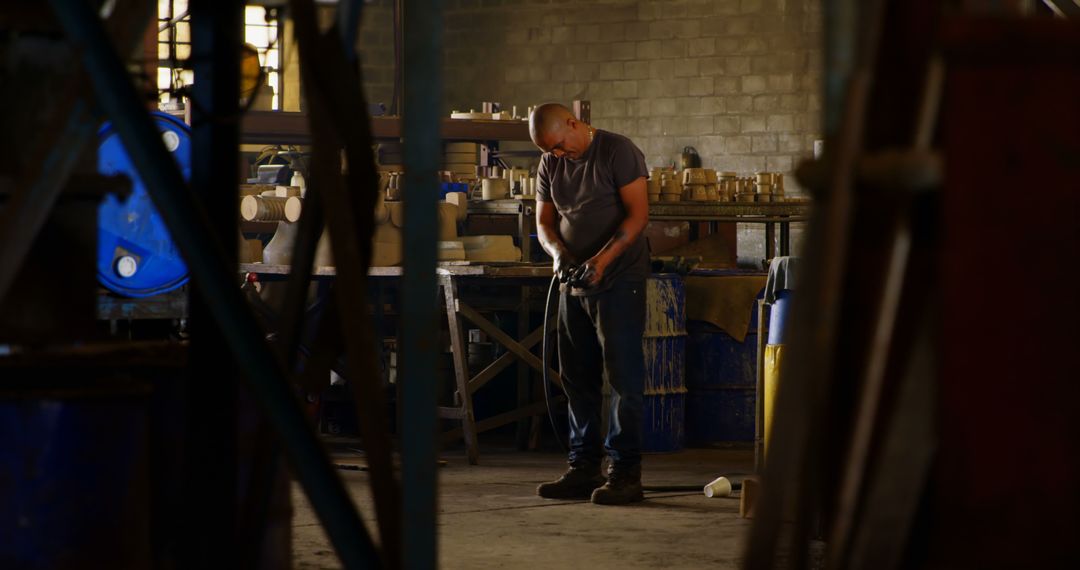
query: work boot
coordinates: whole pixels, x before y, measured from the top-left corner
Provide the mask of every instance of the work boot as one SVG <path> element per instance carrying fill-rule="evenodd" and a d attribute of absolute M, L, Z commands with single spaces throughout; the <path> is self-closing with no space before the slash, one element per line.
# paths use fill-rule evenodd
<path fill-rule="evenodd" d="M 612 505 L 619 505 L 642 501 L 644 499 L 641 481 L 641 468 L 639 464 L 631 467 L 612 466 L 606 483 L 592 492 L 591 502 L 595 504 Z"/>
<path fill-rule="evenodd" d="M 555 481 L 538 484 L 536 492 L 541 497 L 552 499 L 588 499 L 593 491 L 605 483 L 605 479 L 600 473 L 600 466 L 575 466 L 571 465 L 565 474 Z"/>

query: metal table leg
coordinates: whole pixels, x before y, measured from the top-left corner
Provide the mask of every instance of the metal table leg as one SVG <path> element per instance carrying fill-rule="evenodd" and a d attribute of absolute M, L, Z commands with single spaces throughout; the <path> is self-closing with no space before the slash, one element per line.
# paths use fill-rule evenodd
<path fill-rule="evenodd" d="M 782 222 L 780 225 L 780 256 L 787 256 L 791 255 L 790 250 L 790 222 Z"/>
<path fill-rule="evenodd" d="M 530 371 L 529 366 L 524 362 L 519 360 L 516 365 L 517 371 L 517 408 L 527 407 L 530 401 L 529 381 Z M 520 303 L 517 310 L 517 339 L 523 339 L 529 332 L 529 287 L 522 287 L 520 294 Z M 531 422 L 530 418 L 523 418 L 517 422 L 516 435 L 516 447 L 520 450 L 527 449 Z"/>
<path fill-rule="evenodd" d="M 765 260 L 771 260 L 776 254 L 776 240 L 775 223 L 771 222 L 767 222 L 765 225 Z"/>

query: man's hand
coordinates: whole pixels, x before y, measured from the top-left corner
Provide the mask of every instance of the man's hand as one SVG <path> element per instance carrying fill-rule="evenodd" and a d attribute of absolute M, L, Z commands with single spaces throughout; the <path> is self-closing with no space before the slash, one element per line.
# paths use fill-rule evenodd
<path fill-rule="evenodd" d="M 553 271 L 558 277 L 560 283 L 565 283 L 570 280 L 571 273 L 576 267 L 576 261 L 567 253 L 562 253 L 564 254 L 554 256 Z"/>
<path fill-rule="evenodd" d="M 600 284 L 609 263 L 606 258 L 598 254 L 586 262 L 583 267 L 582 275 L 585 276 L 584 288 L 590 288 L 595 287 Z"/>

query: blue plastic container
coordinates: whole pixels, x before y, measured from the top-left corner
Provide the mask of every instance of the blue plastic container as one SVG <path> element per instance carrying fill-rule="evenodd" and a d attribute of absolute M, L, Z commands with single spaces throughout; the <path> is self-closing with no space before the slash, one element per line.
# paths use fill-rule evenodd
<path fill-rule="evenodd" d="M 103 394 L 79 399 L 17 399 L 0 401 L 0 499 L 0 567 L 34 569 L 57 568 L 151 568 L 148 416 L 144 399 Z"/>
<path fill-rule="evenodd" d="M 457 192 L 468 193 L 468 184 L 464 183 L 458 183 L 442 182 L 440 188 L 440 199 L 444 200 L 447 194 L 450 193 Z"/>
<path fill-rule="evenodd" d="M 687 440 L 691 445 L 706 445 L 733 442 L 753 442 L 755 427 L 755 386 L 744 386 L 730 385 L 690 389 L 686 406 Z"/>
<path fill-rule="evenodd" d="M 722 330 L 708 323 L 691 321 L 688 328 L 686 362 L 686 384 L 689 389 L 723 386 L 756 386 L 756 350 L 757 332 L 748 333 L 743 342 L 739 342 Z"/>
<path fill-rule="evenodd" d="M 783 344 L 786 338 L 785 325 L 790 312 L 792 291 L 786 289 L 777 292 L 775 300 L 770 309 L 769 316 L 768 344 Z"/>
<path fill-rule="evenodd" d="M 103 200 L 98 213 L 98 278 L 100 283 L 112 292 L 129 297 L 146 297 L 167 292 L 183 286 L 188 281 L 188 269 L 166 228 L 116 131 L 107 122 L 99 132 L 98 172 L 105 175 L 124 175 L 132 179 L 132 193 L 122 201 L 111 194 Z M 166 146 L 176 160 L 186 181 L 191 178 L 191 151 L 190 130 L 182 121 L 164 113 L 154 113 L 154 119 Z"/>
<path fill-rule="evenodd" d="M 688 326 L 686 376 L 688 391 L 686 411 L 687 441 L 696 445 L 726 442 L 753 441 L 756 381 L 756 354 L 757 332 L 748 333 L 742 343 L 711 324 L 692 321 Z"/>
<path fill-rule="evenodd" d="M 686 332 L 685 327 L 685 286 L 681 276 L 674 274 L 655 274 L 646 281 L 646 326 L 643 344 L 646 368 L 644 397 L 642 450 L 646 452 L 671 452 L 681 450 L 685 443 L 685 408 L 686 404 L 685 363 Z"/>

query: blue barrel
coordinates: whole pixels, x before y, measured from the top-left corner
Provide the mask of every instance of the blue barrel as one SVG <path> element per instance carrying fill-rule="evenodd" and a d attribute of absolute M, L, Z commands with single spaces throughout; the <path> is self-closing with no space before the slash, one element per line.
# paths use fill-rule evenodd
<path fill-rule="evenodd" d="M 98 214 L 98 278 L 100 283 L 112 292 L 129 297 L 146 297 L 171 291 L 184 285 L 188 279 L 188 269 L 182 259 L 117 133 L 108 122 L 99 130 L 98 173 L 106 175 L 124 175 L 132 179 L 132 192 L 124 201 L 110 194 L 101 203 Z M 164 113 L 154 113 L 154 120 L 165 144 L 179 165 L 185 180 L 191 179 L 191 151 L 190 130 L 182 121 Z"/>
<path fill-rule="evenodd" d="M 792 290 L 785 289 L 777 292 L 776 297 L 770 308 L 769 319 L 768 344 L 784 344 L 786 337 L 786 321 L 790 313 Z"/>
<path fill-rule="evenodd" d="M 671 452 L 681 450 L 685 442 L 685 421 L 686 395 L 684 362 L 686 345 L 685 286 L 681 276 L 674 274 L 656 274 L 647 279 L 646 294 L 647 309 L 645 333 L 643 344 L 646 368 L 644 397 L 642 450 L 646 452 Z"/>
<path fill-rule="evenodd" d="M 151 568 L 148 417 L 145 399 L 139 396 L 119 397 L 102 390 L 102 394 L 76 398 L 64 395 L 39 399 L 31 397 L 0 401 L 0 496 L 0 567 L 34 569 L 59 568 Z"/>
<path fill-rule="evenodd" d="M 686 373 L 687 396 L 686 413 L 687 441 L 695 446 L 731 442 L 753 442 L 755 429 L 757 346 L 757 322 L 755 305 L 748 334 L 741 343 L 711 323 L 692 321 L 687 324 Z"/>

